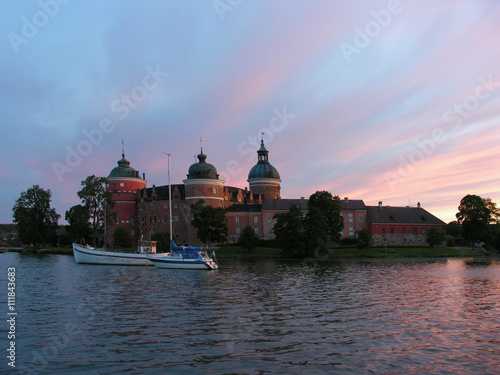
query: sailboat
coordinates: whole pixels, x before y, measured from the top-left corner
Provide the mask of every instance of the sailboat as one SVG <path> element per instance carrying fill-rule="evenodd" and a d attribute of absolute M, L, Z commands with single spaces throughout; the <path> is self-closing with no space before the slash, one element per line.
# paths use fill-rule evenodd
<path fill-rule="evenodd" d="M 182 269 L 190 269 L 213 270 L 218 269 L 218 266 L 214 251 L 211 258 L 201 247 L 185 246 L 177 246 L 173 240 L 172 221 L 170 218 L 170 242 L 171 252 L 166 255 L 149 259 L 157 268 Z M 168 172 L 169 194 L 169 217 L 172 218 L 171 192 L 170 171 L 170 154 L 168 154 Z"/>
<path fill-rule="evenodd" d="M 107 265 L 127 265 L 142 266 L 153 265 L 151 260 L 158 257 L 169 256 L 171 253 L 156 253 L 156 247 L 157 241 L 143 240 L 142 237 L 137 246 L 137 253 L 132 253 L 109 251 L 104 248 L 96 249 L 88 245 L 73 243 L 73 249 L 74 257 L 77 263 Z"/>

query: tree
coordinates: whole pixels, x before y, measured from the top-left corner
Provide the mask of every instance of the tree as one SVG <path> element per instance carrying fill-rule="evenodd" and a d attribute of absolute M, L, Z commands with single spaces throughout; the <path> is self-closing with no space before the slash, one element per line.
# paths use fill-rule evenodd
<path fill-rule="evenodd" d="M 340 197 L 336 196 L 332 196 L 328 191 L 318 191 L 310 196 L 308 204 L 309 213 L 306 217 L 306 230 L 309 243 L 311 247 L 316 247 L 319 245 L 323 247 L 330 247 L 330 244 L 338 243 L 340 240 L 340 233 L 344 227 L 343 217 L 341 215 Z M 328 251 L 331 249 L 324 249 Z"/>
<path fill-rule="evenodd" d="M 83 238 L 87 238 L 91 236 L 92 232 L 89 221 L 89 212 L 86 206 L 79 205 L 75 205 L 70 208 L 65 214 L 65 220 L 69 223 L 67 229 L 72 238 L 72 241 L 77 240 Z"/>
<path fill-rule="evenodd" d="M 191 212 L 193 215 L 192 225 L 197 229 L 197 236 L 200 241 L 204 243 L 208 243 L 209 248 L 211 243 L 220 243 L 226 241 L 228 234 L 227 220 L 224 209 L 205 205 L 205 200 L 200 200 L 191 206 Z"/>
<path fill-rule="evenodd" d="M 472 241 L 474 251 L 475 245 L 478 242 L 486 239 L 488 232 L 488 225 L 492 219 L 492 214 L 490 209 L 484 199 L 476 195 L 468 195 L 463 197 L 458 208 L 459 212 L 456 215 L 458 222 L 462 225 L 463 237 L 468 240 Z"/>
<path fill-rule="evenodd" d="M 119 226 L 115 228 L 115 229 L 112 236 L 113 240 L 113 246 L 119 248 L 130 248 L 132 245 L 132 241 L 131 236 L 129 232 L 126 228 L 122 226 Z"/>
<path fill-rule="evenodd" d="M 51 190 L 45 190 L 38 185 L 34 186 L 21 193 L 20 198 L 17 199 L 13 208 L 13 221 L 17 224 L 19 236 L 22 243 L 35 245 L 44 244 L 51 242 L 56 242 L 56 231 L 60 215 L 56 213 L 55 209 L 50 207 L 51 197 Z"/>
<path fill-rule="evenodd" d="M 277 214 L 273 217 L 277 220 L 274 226 L 273 231 L 276 237 L 275 241 L 277 245 L 281 250 L 282 254 L 285 253 L 294 257 L 306 257 L 307 255 L 305 240 L 304 222 L 301 211 L 297 206 L 293 205 L 288 212 Z"/>
<path fill-rule="evenodd" d="M 373 238 L 370 232 L 365 228 L 364 228 L 357 232 L 358 236 L 357 238 L 358 242 L 358 248 L 363 249 L 369 248 L 373 243 Z"/>
<path fill-rule="evenodd" d="M 151 237 L 152 242 L 153 241 L 157 241 L 157 252 L 159 252 L 164 253 L 169 251 L 170 249 L 170 233 L 167 231 L 159 231 L 154 233 Z"/>
<path fill-rule="evenodd" d="M 442 244 L 446 239 L 446 233 L 438 228 L 434 227 L 431 227 L 427 232 L 426 237 L 426 241 L 429 245 L 431 247 L 435 247 Z"/>
<path fill-rule="evenodd" d="M 88 177 L 80 184 L 84 187 L 77 193 L 89 213 L 90 226 L 93 234 L 93 246 L 96 246 L 98 232 L 104 228 L 104 220 L 105 212 L 110 208 L 114 207 L 115 203 L 112 199 L 112 193 L 106 191 L 105 185 L 108 181 L 106 178 L 93 175 Z M 110 215 L 106 214 L 106 220 Z"/>
<path fill-rule="evenodd" d="M 254 230 L 251 226 L 247 225 L 248 226 L 245 226 L 240 237 L 238 241 L 238 245 L 243 249 L 248 251 L 252 251 L 257 246 L 259 239 Z"/>

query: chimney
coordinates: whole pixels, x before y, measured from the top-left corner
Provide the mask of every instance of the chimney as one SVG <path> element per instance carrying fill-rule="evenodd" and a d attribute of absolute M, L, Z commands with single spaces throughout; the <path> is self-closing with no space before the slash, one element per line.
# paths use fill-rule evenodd
<path fill-rule="evenodd" d="M 417 204 L 417 208 L 421 208 L 421 205 L 419 201 Z"/>
<path fill-rule="evenodd" d="M 344 197 L 344 200 L 347 201 L 348 201 L 348 197 Z"/>
<path fill-rule="evenodd" d="M 379 203 L 379 208 L 382 208 L 382 201 L 379 201 L 378 205 Z"/>
<path fill-rule="evenodd" d="M 143 180 L 145 180 L 145 173 L 143 171 Z"/>

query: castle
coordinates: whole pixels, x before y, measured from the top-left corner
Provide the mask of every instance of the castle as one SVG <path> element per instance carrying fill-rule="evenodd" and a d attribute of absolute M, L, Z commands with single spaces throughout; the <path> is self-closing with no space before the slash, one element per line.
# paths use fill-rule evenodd
<path fill-rule="evenodd" d="M 123 226 L 129 230 L 134 245 L 143 236 L 147 238 L 149 234 L 159 231 L 168 231 L 172 219 L 173 238 L 177 244 L 200 244 L 196 236 L 196 229 L 191 225 L 192 215 L 189 207 L 201 199 L 208 205 L 225 209 L 228 227 L 228 242 L 233 243 L 237 241 L 244 227 L 248 225 L 252 227 L 257 235 L 263 239 L 273 239 L 274 215 L 288 211 L 293 204 L 306 214 L 308 199 L 281 199 L 281 177 L 277 170 L 269 161 L 269 153 L 261 139 L 261 145 L 257 153 L 257 162 L 251 169 L 248 175 L 249 186 L 244 188 L 225 186 L 213 165 L 206 162 L 207 157 L 202 150 L 197 157 L 198 161 L 189 167 L 187 178 L 180 184 L 171 184 L 171 203 L 168 185 L 147 187 L 145 173 L 141 178 L 122 152 L 122 158 L 108 176 L 107 191 L 112 192 L 112 198 L 116 204 L 112 211 L 115 215 L 115 220 L 108 230 L 106 240 L 107 244 L 112 244 L 112 235 L 116 226 Z M 341 199 L 341 214 L 344 220 L 344 228 L 341 234 L 341 238 L 356 238 L 356 233 L 362 229 L 367 229 L 372 233 L 375 245 L 404 246 L 425 246 L 426 231 L 433 226 L 445 231 L 445 223 L 421 207 L 420 203 L 415 207 L 397 207 L 383 206 L 381 201 L 378 206 L 366 206 L 362 200 L 354 200 L 347 198 Z M 169 206 L 170 202 L 173 216 L 169 219 Z"/>

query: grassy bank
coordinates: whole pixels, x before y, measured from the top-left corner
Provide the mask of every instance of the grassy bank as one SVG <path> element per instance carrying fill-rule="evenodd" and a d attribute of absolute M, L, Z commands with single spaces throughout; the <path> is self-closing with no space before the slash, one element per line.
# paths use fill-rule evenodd
<path fill-rule="evenodd" d="M 418 247 L 414 248 L 408 247 L 401 247 L 399 248 L 371 248 L 367 249 L 347 248 L 335 248 L 330 251 L 329 258 L 333 259 L 354 258 L 404 258 L 408 257 L 417 258 L 440 257 L 474 257 L 491 255 L 483 249 L 477 249 L 473 252 L 471 247 L 452 247 L 440 248 Z M 236 245 L 223 246 L 215 250 L 217 257 L 254 257 L 258 258 L 275 257 L 280 257 L 281 249 L 268 247 L 259 247 L 249 252 Z M 27 249 L 19 252 L 24 252 L 42 254 L 52 254 L 73 255 L 72 248 L 60 247 L 48 247 L 41 249 Z M 130 248 L 118 250 L 124 252 L 135 252 L 137 248 Z M 110 251 L 118 251 L 114 249 Z M 284 254 L 283 258 L 287 258 Z"/>

